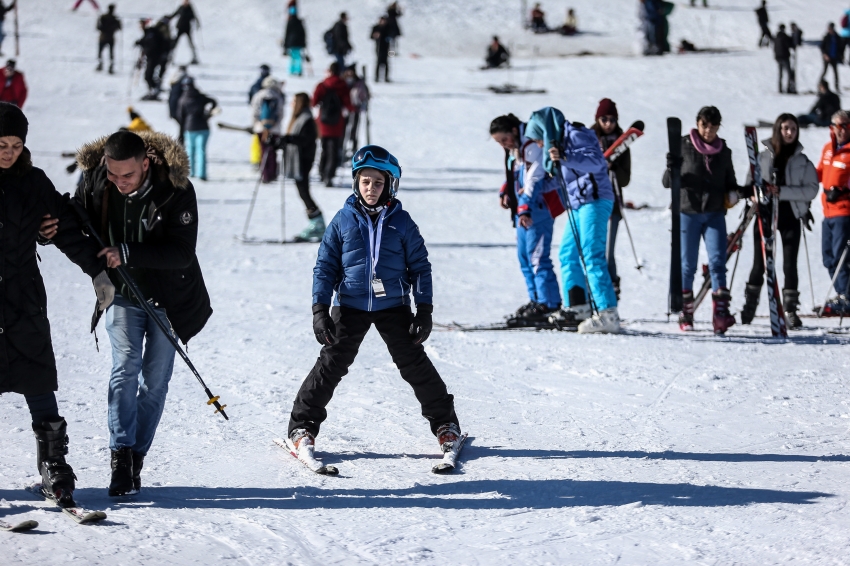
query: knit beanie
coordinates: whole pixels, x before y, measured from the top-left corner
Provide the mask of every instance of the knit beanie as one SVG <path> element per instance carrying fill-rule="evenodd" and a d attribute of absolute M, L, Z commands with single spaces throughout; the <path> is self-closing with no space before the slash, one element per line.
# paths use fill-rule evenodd
<path fill-rule="evenodd" d="M 6 102 L 0 102 L 0 137 L 9 136 L 16 136 L 26 143 L 26 139 L 28 128 L 28 122 L 24 114 L 16 105 Z"/>
<path fill-rule="evenodd" d="M 618 119 L 618 113 L 616 105 L 612 100 L 608 98 L 603 98 L 600 102 L 596 112 L 595 119 L 598 119 L 603 116 L 613 116 Z"/>

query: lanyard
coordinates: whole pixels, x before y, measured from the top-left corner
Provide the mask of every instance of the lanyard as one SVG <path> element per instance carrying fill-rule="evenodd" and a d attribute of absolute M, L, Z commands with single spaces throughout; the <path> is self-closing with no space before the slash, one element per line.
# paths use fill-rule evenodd
<path fill-rule="evenodd" d="M 383 220 L 388 209 L 384 208 L 379 215 L 377 223 L 377 233 L 374 229 L 372 219 L 368 217 L 368 225 L 370 242 L 371 266 L 371 276 L 372 280 L 376 280 L 376 270 L 379 258 L 381 241 L 382 237 Z"/>

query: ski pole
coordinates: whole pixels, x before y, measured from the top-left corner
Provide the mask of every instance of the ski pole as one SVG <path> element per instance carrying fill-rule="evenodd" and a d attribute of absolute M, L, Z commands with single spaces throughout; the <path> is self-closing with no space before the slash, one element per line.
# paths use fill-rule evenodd
<path fill-rule="evenodd" d="M 286 210 L 285 199 L 286 177 L 286 150 L 284 146 L 282 151 L 281 170 L 281 244 L 286 243 Z"/>
<path fill-rule="evenodd" d="M 265 151 L 262 157 L 260 167 L 260 174 L 255 186 L 248 212 L 242 232 L 242 239 L 247 241 L 247 233 L 260 186 L 264 173 L 264 171 L 269 152 Z"/>
<path fill-rule="evenodd" d="M 587 293 L 592 314 L 598 314 L 598 311 L 589 282 L 586 263 L 583 252 L 579 233 L 577 223 L 573 215 L 573 211 L 570 203 L 565 181 L 561 173 L 560 166 L 558 162 L 556 171 L 559 182 L 559 191 L 564 202 L 568 216 L 569 222 L 581 263 L 586 286 Z M 563 158 L 563 151 L 559 149 L 560 157 Z"/>
<path fill-rule="evenodd" d="M 843 267 L 848 251 L 850 248 L 850 241 L 848 241 L 840 257 L 838 265 L 830 282 L 830 284 L 826 292 L 824 301 L 822 306 L 818 307 L 815 307 L 818 317 L 821 317 L 830 293 Z"/>
<path fill-rule="evenodd" d="M 809 255 L 808 244 L 807 246 L 806 228 L 804 220 L 802 218 L 800 219 L 801 225 L 801 229 L 803 236 L 804 246 L 806 254 L 807 265 L 808 275 L 810 282 L 810 290 L 812 301 L 813 308 L 815 308 L 815 299 L 814 292 L 811 269 Z"/>
<path fill-rule="evenodd" d="M 224 410 L 226 406 L 219 403 L 220 397 L 212 394 L 195 367 L 171 331 L 154 311 L 152 306 L 144 299 L 136 284 L 127 271 L 124 265 L 119 265 L 116 269 L 121 279 L 127 286 L 132 294 L 137 298 L 140 305 L 147 315 L 155 321 L 157 325 L 189 368 L 203 388 L 208 397 L 207 405 L 213 405 L 216 409 L 216 413 L 220 413 L 226 420 L 230 420 Z M 101 248 L 107 247 L 100 236 L 94 228 L 86 212 L 78 202 L 72 200 L 73 205 L 85 229 Z"/>
<path fill-rule="evenodd" d="M 631 248 L 635 261 L 635 266 L 638 271 L 642 273 L 642 265 L 640 264 L 625 213 L 625 208 L 621 189 L 617 183 L 615 174 L 612 172 L 610 176 L 611 178 L 612 184 L 616 192 L 617 199 L 617 203 L 620 213 L 620 215 L 625 225 Z"/>

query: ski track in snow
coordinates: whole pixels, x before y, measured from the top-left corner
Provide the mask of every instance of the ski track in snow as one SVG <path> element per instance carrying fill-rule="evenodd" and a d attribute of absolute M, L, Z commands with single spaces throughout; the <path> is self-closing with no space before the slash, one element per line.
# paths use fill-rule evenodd
<path fill-rule="evenodd" d="M 188 351 L 209 386 L 228 406 L 229 422 L 214 414 L 190 372 L 177 360 L 165 412 L 143 472 L 143 492 L 123 502 L 108 498 L 109 460 L 106 401 L 110 354 L 102 324 L 100 354 L 87 331 L 92 299 L 90 281 L 53 248 L 40 248 L 60 383 L 60 411 L 67 418 L 80 503 L 110 515 L 100 525 L 78 526 L 22 489 L 35 480 L 35 448 L 23 397 L 5 394 L 0 401 L 0 519 L 36 519 L 41 525 L 29 534 L 0 533 L 3 564 L 445 564 L 706 564 L 845 563 L 849 547 L 850 400 L 845 384 L 848 337 L 826 333 L 836 320 L 804 319 L 807 328 L 783 343 L 770 338 L 766 318 L 717 338 L 710 333 L 710 306 L 696 312 L 698 333 L 684 337 L 665 317 L 669 254 L 669 193 L 659 185 L 667 149 L 665 117 L 677 114 L 687 128 L 701 105 L 716 104 L 725 117 L 720 133 L 732 148 L 739 182 L 747 165 L 742 126 L 787 111 L 806 113 L 814 97 L 774 95 L 776 72 L 771 50 L 755 50 L 754 1 L 712 0 L 712 10 L 692 9 L 679 2 L 670 20 L 672 44 L 685 37 L 699 46 L 727 48 L 730 53 L 637 58 L 636 1 L 571 1 L 587 34 L 572 38 L 532 36 L 519 29 L 516 4 L 496 1 L 404 3 L 400 57 L 391 60 L 394 85 L 373 85 L 372 140 L 393 150 L 405 167 L 399 197 L 422 229 L 434 268 L 435 321 L 469 323 L 495 322 L 527 300 L 512 244 L 515 237 L 495 195 L 502 182 L 502 151 L 486 134 L 491 118 L 510 111 L 521 117 L 546 104 L 559 106 L 569 118 L 588 123 L 601 97 L 616 100 L 623 123 L 644 119 L 647 134 L 632 147 L 633 177 L 625 198 L 651 207 L 627 212 L 643 271 L 636 272 L 623 229 L 616 254 L 623 285 L 623 336 L 588 336 L 551 332 L 433 332 L 425 347 L 454 394 L 462 426 L 472 436 L 454 476 L 430 474 L 440 451 L 376 332 L 367 336 L 355 364 L 336 392 L 317 444 L 317 457 L 340 468 L 339 478 L 313 475 L 271 440 L 285 433 L 291 402 L 319 352 L 311 331 L 311 277 L 317 246 L 246 246 L 237 241 L 255 182 L 245 134 L 214 129 L 210 142 L 209 183 L 197 182 L 201 230 L 197 249 L 216 313 Z M 130 74 L 138 17 L 172 12 L 177 2 L 153 0 L 138 8 L 117 4 L 125 28 L 117 76 L 94 74 L 95 18 L 88 4 L 71 14 L 68 0 L 20 5 L 22 55 L 17 59 L 30 87 L 28 145 L 39 165 L 62 191 L 74 188 L 60 154 L 125 124 L 129 103 L 157 129 L 176 134 L 164 103 L 138 102 L 143 91 Z M 275 42 L 282 30 L 282 3 L 265 0 L 241 4 L 210 0 L 195 3 L 205 27 L 197 38 L 202 66 L 192 69 L 200 89 L 219 97 L 225 111 L 211 122 L 250 123 L 244 96 L 261 62 L 269 62 L 279 78 L 286 65 Z M 312 90 L 327 63 L 320 36 L 341 9 L 349 10 L 355 59 L 372 67 L 374 54 L 367 33 L 386 0 L 302 2 L 316 77 L 286 78 L 286 95 Z M 771 25 L 796 20 L 810 40 L 820 37 L 826 21 L 841 19 L 835 2 L 771 1 Z M 262 187 L 249 234 L 268 239 L 280 234 L 280 185 Z M 494 31 L 518 54 L 513 70 L 473 71 Z M 350 191 L 346 168 L 331 189 L 313 182 L 313 194 L 329 221 Z M 808 238 L 818 304 L 829 282 L 820 257 L 820 204 L 813 204 L 817 225 Z M 807 45 L 800 53 L 798 86 L 809 91 L 821 73 L 818 49 Z M 733 309 L 739 309 L 754 247 L 748 233 L 733 285 Z M 293 185 L 286 182 L 286 234 L 293 236 L 306 221 Z M 507 82 L 549 90 L 547 95 L 497 96 L 485 88 Z M 826 138 L 826 130 L 808 129 L 800 135 L 808 155 L 815 160 Z M 811 292 L 800 250 L 800 288 L 803 311 L 811 309 Z M 549 24 L 559 23 L 568 4 L 544 1 Z M 554 262 L 565 218 L 556 220 Z M 181 43 L 175 61 L 187 61 L 189 48 Z M 727 226 L 736 224 L 740 207 L 728 212 Z"/>

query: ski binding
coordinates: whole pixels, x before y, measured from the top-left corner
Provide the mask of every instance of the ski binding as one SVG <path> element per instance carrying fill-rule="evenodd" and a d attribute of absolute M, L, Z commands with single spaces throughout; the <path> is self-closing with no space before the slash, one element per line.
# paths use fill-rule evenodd
<path fill-rule="evenodd" d="M 338 475 L 339 471 L 335 466 L 329 465 L 325 465 L 314 456 L 314 446 L 309 446 L 300 454 L 290 439 L 274 438 L 273 442 L 277 445 L 286 450 L 294 457 L 312 471 L 321 475 Z"/>
<path fill-rule="evenodd" d="M 97 522 L 106 519 L 107 515 L 102 511 L 94 511 L 76 505 L 69 507 L 64 507 L 60 506 L 57 500 L 44 492 L 40 483 L 37 483 L 26 488 L 32 494 L 42 498 L 46 501 L 53 503 L 66 515 L 78 524 L 88 524 Z"/>
<path fill-rule="evenodd" d="M 436 474 L 447 474 L 453 472 L 456 466 L 457 459 L 468 437 L 468 433 L 463 433 L 456 442 L 452 443 L 452 447 L 444 453 L 441 463 L 438 464 L 432 467 L 432 472 Z"/>

